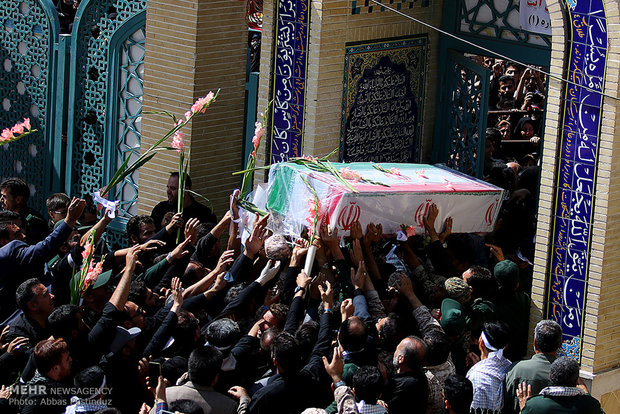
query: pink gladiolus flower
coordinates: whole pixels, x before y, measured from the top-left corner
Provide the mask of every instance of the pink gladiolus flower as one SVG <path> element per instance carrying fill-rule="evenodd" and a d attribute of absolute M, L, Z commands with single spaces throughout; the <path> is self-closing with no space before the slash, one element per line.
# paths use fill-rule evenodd
<path fill-rule="evenodd" d="M 201 113 L 205 113 L 206 109 L 213 100 L 214 98 L 214 92 L 210 92 L 205 96 L 197 99 L 195 103 L 192 105 L 191 110 L 194 113 L 200 112 Z"/>
<path fill-rule="evenodd" d="M 9 141 L 13 139 L 14 137 L 13 132 L 8 128 L 7 128 L 3 130 L 1 135 L 0 136 L 2 141 Z"/>
<path fill-rule="evenodd" d="M 29 118 L 25 118 L 22 124 L 24 128 L 24 129 L 29 130 L 31 129 L 30 119 Z"/>
<path fill-rule="evenodd" d="M 408 238 L 411 237 L 415 236 L 415 228 L 412 226 L 407 226 L 406 229 L 406 234 Z"/>
<path fill-rule="evenodd" d="M 84 246 L 84 250 L 82 252 L 82 259 L 85 260 L 86 260 L 93 248 L 91 244 L 89 243 L 88 243 Z"/>
<path fill-rule="evenodd" d="M 254 135 L 254 138 L 253 136 L 252 141 L 255 150 L 257 148 L 260 142 L 260 137 L 258 135 Z"/>
<path fill-rule="evenodd" d="M 264 128 L 261 122 L 256 122 L 255 125 L 255 137 L 256 135 L 259 139 L 262 138 L 265 132 Z"/>
<path fill-rule="evenodd" d="M 360 181 L 362 178 L 360 174 L 356 171 L 352 170 L 348 167 L 344 168 L 340 168 L 340 174 L 344 179 L 351 180 Z"/>
<path fill-rule="evenodd" d="M 15 134 L 19 135 L 23 133 L 24 131 L 24 127 L 22 123 L 16 123 L 11 129 L 11 131 Z"/>
<path fill-rule="evenodd" d="M 186 111 L 184 115 L 187 121 L 188 120 L 190 119 L 192 115 L 192 111 L 190 110 L 191 111 Z"/>
<path fill-rule="evenodd" d="M 400 172 L 398 168 L 392 167 L 394 168 L 390 168 L 390 173 L 396 175 L 400 175 Z"/>
<path fill-rule="evenodd" d="M 256 150 L 252 151 L 251 156 L 253 158 L 255 158 L 256 154 L 255 151 Z"/>
<path fill-rule="evenodd" d="M 321 216 L 320 214 L 320 210 L 321 206 L 319 201 L 318 204 L 313 197 L 308 200 L 308 204 L 309 208 L 308 207 L 309 216 L 306 220 L 311 224 L 309 225 L 314 225 L 314 222 L 315 216 L 318 222 Z"/>
<path fill-rule="evenodd" d="M 103 262 L 99 262 L 93 267 L 92 262 L 89 268 L 83 284 L 81 290 L 81 296 L 83 296 L 84 292 L 91 286 L 95 283 L 98 277 L 102 272 Z"/>
<path fill-rule="evenodd" d="M 177 152 L 181 152 L 182 148 L 183 150 L 185 137 L 182 131 L 176 131 L 174 135 L 173 139 L 171 143 L 171 147 L 176 148 Z"/>

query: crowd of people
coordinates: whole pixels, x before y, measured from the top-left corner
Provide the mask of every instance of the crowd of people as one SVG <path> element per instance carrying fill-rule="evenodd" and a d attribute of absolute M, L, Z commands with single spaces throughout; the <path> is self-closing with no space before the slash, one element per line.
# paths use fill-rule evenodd
<path fill-rule="evenodd" d="M 579 365 L 568 357 L 555 358 L 563 340 L 559 324 L 545 319 L 534 327 L 534 355 L 527 359 L 535 204 L 529 190 L 515 186 L 504 203 L 495 231 L 486 235 L 451 233 L 452 218 L 437 224 L 438 208 L 433 204 L 424 220 L 425 234 L 402 238 L 383 233 L 381 224 L 351 225 L 350 236 L 341 237 L 322 222 L 313 243 L 318 248 L 310 275 L 303 270 L 309 246 L 307 233 L 294 240 L 269 232 L 269 215 L 256 220 L 248 238 L 241 244 L 239 211 L 235 202 L 219 221 L 211 210 L 185 193 L 183 213 L 176 213 L 179 175 L 172 173 L 167 186 L 167 200 L 154 207 L 152 215 L 133 216 L 127 224 L 127 248 L 110 250 L 102 237 L 111 219 L 81 199 L 55 193 L 47 199 L 47 219 L 27 206 L 30 189 L 22 179 L 10 178 L 0 184 L 0 318 L 4 320 L 0 343 L 0 406 L 3 413 L 124 413 L 247 414 L 330 413 L 365 414 L 456 413 L 600 413 L 600 404 L 578 383 Z M 70 283 L 86 259 L 84 251 L 94 245 L 94 262 L 100 263 L 101 273 L 81 293 L 79 302 L 72 305 Z"/>
<path fill-rule="evenodd" d="M 482 56 L 476 56 L 475 60 L 491 72 L 489 94 L 487 118 L 485 165 L 484 172 L 485 177 L 499 174 L 498 168 L 505 168 L 505 164 L 509 163 L 517 177 L 522 173 L 529 176 L 531 171 L 525 172 L 528 168 L 537 165 L 540 155 L 542 131 L 542 123 L 546 99 L 546 78 L 543 72 L 535 69 L 541 68 L 525 68 L 519 63 Z"/>

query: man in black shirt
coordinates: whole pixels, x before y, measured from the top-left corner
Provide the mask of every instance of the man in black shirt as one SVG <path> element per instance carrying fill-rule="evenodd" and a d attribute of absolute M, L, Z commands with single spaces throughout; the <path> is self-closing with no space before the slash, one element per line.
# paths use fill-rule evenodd
<path fill-rule="evenodd" d="M 170 176 L 167 185 L 167 201 L 163 201 L 157 204 L 153 209 L 151 215 L 155 222 L 156 227 L 159 231 L 163 226 L 162 221 L 167 212 L 177 212 L 177 207 L 179 180 L 179 176 L 178 172 L 173 172 Z M 185 222 L 191 218 L 196 218 L 202 223 L 217 223 L 217 219 L 209 207 L 199 203 L 186 191 L 184 195 L 183 218 Z M 192 182 L 191 177 L 187 174 L 185 188 L 191 190 L 192 188 Z"/>

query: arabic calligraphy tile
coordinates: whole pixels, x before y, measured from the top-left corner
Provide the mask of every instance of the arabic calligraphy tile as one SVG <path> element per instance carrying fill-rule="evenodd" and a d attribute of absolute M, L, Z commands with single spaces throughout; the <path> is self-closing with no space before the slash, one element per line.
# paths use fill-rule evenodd
<path fill-rule="evenodd" d="M 277 36 L 276 49 L 284 48 L 289 49 L 294 49 L 295 47 L 294 43 L 295 39 L 295 29 L 296 31 L 295 23 L 291 21 L 279 21 L 278 24 Z"/>
<path fill-rule="evenodd" d="M 578 139 L 575 146 L 574 157 L 574 161 L 594 165 L 596 162 L 596 153 L 598 142 L 597 144 L 598 137 L 586 134 L 579 134 Z"/>
<path fill-rule="evenodd" d="M 598 77 L 587 75 L 584 71 L 579 75 L 581 86 L 572 85 L 576 99 L 579 105 L 583 105 L 594 108 L 600 108 L 602 105 L 602 95 L 596 91 L 603 89 L 603 79 Z"/>
<path fill-rule="evenodd" d="M 562 332 L 567 335 L 574 336 L 581 336 L 581 330 L 583 314 L 583 310 L 579 308 L 564 306 L 562 308 L 562 318 L 560 322 L 558 322 L 562 328 Z"/>
<path fill-rule="evenodd" d="M 563 290 L 564 285 L 562 276 L 555 274 L 551 274 L 549 281 L 549 289 L 550 287 L 549 296 L 549 305 L 562 306 Z M 561 313 L 561 309 L 559 309 L 559 313 Z"/>
<path fill-rule="evenodd" d="M 304 106 L 305 102 L 304 103 L 305 98 L 305 80 L 302 78 L 293 78 L 293 93 L 291 101 L 290 101 L 292 105 Z"/>
<path fill-rule="evenodd" d="M 589 20 L 590 16 L 586 14 L 579 13 L 573 12 L 571 15 L 572 41 L 576 43 L 587 44 L 588 33 L 589 27 Z"/>
<path fill-rule="evenodd" d="M 600 119 L 600 108 L 590 106 L 581 104 L 578 108 L 578 113 L 577 117 L 578 125 L 579 130 L 583 131 L 583 133 L 590 135 L 594 135 L 598 136 L 599 125 Z"/>
<path fill-rule="evenodd" d="M 293 21 L 297 19 L 298 10 L 297 9 L 297 2 L 294 0 L 280 0 L 277 7 L 278 15 L 278 19 L 288 21 Z"/>
<path fill-rule="evenodd" d="M 306 63 L 307 55 L 305 50 L 295 50 L 295 57 L 293 69 L 293 76 L 300 78 L 305 78 L 306 74 Z"/>
<path fill-rule="evenodd" d="M 590 19 L 589 36 L 589 44 L 597 47 L 601 47 L 605 48 L 607 44 L 607 23 L 606 19 L 593 16 L 592 15 Z"/>
<path fill-rule="evenodd" d="M 590 223 L 591 217 L 593 198 L 592 194 L 586 194 L 573 191 L 571 194 L 571 198 L 570 219 L 574 222 L 571 222 L 570 234 L 581 237 L 583 233 L 589 234 L 589 228 L 582 226 Z M 587 237 L 584 238 L 587 244 Z"/>
<path fill-rule="evenodd" d="M 281 130 L 289 130 L 292 124 L 290 112 L 285 109 L 281 109 L 276 107 L 275 106 L 273 114 L 273 126 Z"/>
<path fill-rule="evenodd" d="M 566 159 L 561 159 L 559 169 L 559 179 L 558 184 L 559 188 L 572 189 L 573 179 L 574 161 Z"/>
<path fill-rule="evenodd" d="M 575 155 L 576 150 L 578 143 L 579 135 L 579 131 L 568 127 L 564 127 L 562 136 L 561 157 L 564 159 L 573 160 Z"/>
<path fill-rule="evenodd" d="M 570 207 L 572 191 L 565 189 L 558 189 L 558 195 L 556 203 L 556 215 L 565 218 L 569 218 L 570 212 Z"/>
<path fill-rule="evenodd" d="M 294 36 L 295 40 L 295 50 L 301 50 L 305 51 L 307 49 L 308 35 L 308 25 L 304 23 L 295 23 L 295 32 Z"/>
<path fill-rule="evenodd" d="M 566 278 L 564 287 L 565 303 L 570 306 L 582 306 L 582 302 L 584 297 L 585 287 L 585 281 L 587 278 L 587 262 L 588 256 L 587 251 L 580 248 L 585 245 L 583 243 L 578 247 L 567 249 L 566 264 L 567 274 L 571 278 Z M 585 246 L 587 249 L 587 242 Z"/>
<path fill-rule="evenodd" d="M 303 125 L 304 107 L 296 105 L 291 105 L 291 126 L 290 130 L 297 134 L 301 134 L 303 130 Z"/>
<path fill-rule="evenodd" d="M 605 48 L 591 45 L 587 45 L 586 47 L 584 59 L 584 73 L 589 76 L 598 77 L 602 78 L 604 75 L 605 66 L 607 51 Z"/>
<path fill-rule="evenodd" d="M 580 337 L 567 335 L 562 335 L 562 346 L 557 354 L 558 357 L 567 356 L 577 361 L 581 360 L 580 359 L 581 351 L 581 341 Z"/>
<path fill-rule="evenodd" d="M 309 7 L 309 0 L 296 0 L 297 18 L 297 22 L 304 23 L 308 23 Z"/>
<path fill-rule="evenodd" d="M 568 240 L 569 223 L 569 219 L 564 218 L 556 216 L 556 221 L 554 229 L 554 235 L 553 256 L 555 260 L 556 258 L 558 263 L 564 263 L 565 260 L 566 248 Z M 563 273 L 563 268 L 557 268 L 554 266 L 556 273 Z"/>

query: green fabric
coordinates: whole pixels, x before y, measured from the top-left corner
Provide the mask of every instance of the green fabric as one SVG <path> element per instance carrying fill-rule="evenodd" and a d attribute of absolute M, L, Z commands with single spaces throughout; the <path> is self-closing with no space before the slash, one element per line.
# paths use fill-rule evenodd
<path fill-rule="evenodd" d="M 518 362 L 513 364 L 506 375 L 505 382 L 505 405 L 504 412 L 508 414 L 513 413 L 518 414 L 520 411 L 518 399 L 516 393 L 519 384 L 525 381 L 532 387 L 532 395 L 538 395 L 542 389 L 549 385 L 549 373 L 551 364 L 556 357 L 543 354 L 535 354 L 531 359 Z"/>
<path fill-rule="evenodd" d="M 144 272 L 136 276 L 135 276 L 134 280 L 140 281 L 144 281 L 150 288 L 150 281 L 156 282 L 152 284 L 154 284 L 161 279 L 161 277 L 157 277 L 161 271 L 162 277 L 166 269 L 168 264 L 168 260 L 164 259 L 150 267 Z"/>
<path fill-rule="evenodd" d="M 475 336 L 479 335 L 482 330 L 483 324 L 484 322 L 496 320 L 495 307 L 492 302 L 484 299 L 478 298 L 471 305 L 469 312 L 466 313 L 466 329 L 472 332 Z"/>
<path fill-rule="evenodd" d="M 504 356 L 513 361 L 523 358 L 527 352 L 527 345 L 529 329 L 530 299 L 527 294 L 516 290 L 510 297 L 498 300 L 495 307 L 495 312 L 497 319 L 507 324 L 511 333 L 507 350 Z"/>
<path fill-rule="evenodd" d="M 354 374 L 360 367 L 353 363 L 345 363 L 344 365 L 342 377 L 343 381 L 345 382 L 347 386 L 352 387 L 352 378 Z M 324 410 L 329 414 L 336 414 L 338 411 L 338 409 L 336 401 L 334 401 Z"/>
<path fill-rule="evenodd" d="M 537 396 L 531 398 L 527 401 L 525 406 L 521 413 L 526 414 L 597 414 L 604 413 L 599 402 L 590 394 L 571 397 L 563 397 Z"/>

